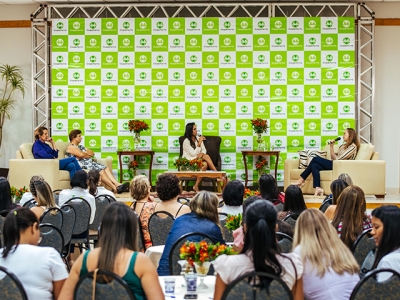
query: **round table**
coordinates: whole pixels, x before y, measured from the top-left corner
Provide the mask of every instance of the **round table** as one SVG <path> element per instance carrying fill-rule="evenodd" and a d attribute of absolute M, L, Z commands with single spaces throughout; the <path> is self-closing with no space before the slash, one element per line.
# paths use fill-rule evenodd
<path fill-rule="evenodd" d="M 184 295 L 187 293 L 186 286 L 184 288 L 182 285 L 185 281 L 183 276 L 159 276 L 159 282 L 161 286 L 166 299 L 175 299 L 179 300 L 184 299 Z M 205 277 L 204 282 L 208 288 L 199 290 L 199 289 L 195 292 L 198 296 L 197 300 L 204 300 L 213 299 L 215 286 L 216 276 L 210 275 Z M 165 294 L 164 287 L 165 286 L 164 282 L 164 278 L 175 278 L 175 293 L 170 295 L 171 294 Z M 200 281 L 198 277 L 197 282 L 199 286 Z"/>
<path fill-rule="evenodd" d="M 148 248 L 145 253 L 150 259 L 157 269 L 165 246 L 164 245 L 160 245 L 158 246 L 153 246 Z"/>

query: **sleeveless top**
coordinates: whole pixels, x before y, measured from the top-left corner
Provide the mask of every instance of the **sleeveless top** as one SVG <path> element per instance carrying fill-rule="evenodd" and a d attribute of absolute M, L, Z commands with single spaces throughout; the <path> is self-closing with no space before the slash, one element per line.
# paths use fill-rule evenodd
<path fill-rule="evenodd" d="M 146 300 L 147 298 L 141 285 L 140 278 L 136 275 L 134 271 L 134 267 L 136 260 L 136 259 L 138 252 L 134 252 L 131 257 L 127 272 L 126 273 L 122 278 L 128 285 L 137 300 Z M 82 265 L 80 273 L 80 278 L 89 273 L 87 267 L 87 257 L 90 251 L 91 250 L 89 250 L 84 253 Z"/>

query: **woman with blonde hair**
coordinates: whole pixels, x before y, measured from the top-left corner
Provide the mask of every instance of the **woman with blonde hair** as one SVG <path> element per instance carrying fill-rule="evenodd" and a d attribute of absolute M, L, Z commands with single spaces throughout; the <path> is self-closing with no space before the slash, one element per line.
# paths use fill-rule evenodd
<path fill-rule="evenodd" d="M 167 239 L 163 253 L 159 264 L 158 271 L 159 276 L 164 276 L 169 275 L 169 264 L 168 257 L 173 244 L 182 236 L 189 233 L 196 232 L 204 233 L 212 238 L 217 242 L 225 244 L 222 236 L 221 229 L 219 225 L 218 205 L 219 201 L 217 196 L 215 194 L 205 191 L 201 191 L 191 200 L 189 206 L 192 212 L 183 215 L 175 220 L 169 233 Z M 200 241 L 200 237 L 190 237 L 189 240 L 194 241 Z"/>
<path fill-rule="evenodd" d="M 338 235 L 345 245 L 350 249 L 353 245 L 356 239 L 363 231 L 372 227 L 371 221 L 366 214 L 366 205 L 365 196 L 363 190 L 356 185 L 345 187 L 338 200 L 338 204 L 333 217 L 332 224 L 337 231 Z"/>
<path fill-rule="evenodd" d="M 359 280 L 359 267 L 354 257 L 348 248 L 341 242 L 334 228 L 325 217 L 321 211 L 314 209 L 310 209 L 302 212 L 296 223 L 293 245 L 295 254 L 296 253 L 300 256 L 304 266 L 303 275 L 303 290 L 305 299 L 329 299 L 334 300 L 345 299 L 349 299 L 352 291 Z"/>
<path fill-rule="evenodd" d="M 38 205 L 34 207 L 31 208 L 31 211 L 36 214 L 35 215 L 39 220 L 41 216 L 47 209 L 57 207 L 55 203 L 54 197 L 51 189 L 49 185 L 46 181 L 35 181 L 30 184 L 30 190 L 32 194 Z"/>

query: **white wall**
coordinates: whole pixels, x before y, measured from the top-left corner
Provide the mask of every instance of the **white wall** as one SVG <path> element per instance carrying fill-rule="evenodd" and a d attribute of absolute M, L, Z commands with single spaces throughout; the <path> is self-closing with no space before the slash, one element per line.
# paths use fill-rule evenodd
<path fill-rule="evenodd" d="M 400 52 L 400 26 L 376 26 L 375 31 L 375 58 L 376 74 L 374 118 L 375 146 L 380 155 L 387 163 L 386 186 L 389 193 L 398 193 L 400 184 L 399 134 L 400 118 L 398 114 L 400 106 L 399 96 L 400 92 L 400 60 L 398 56 Z M 3 155 L 0 158 L 0 167 L 8 167 L 8 159 L 14 157 L 16 149 L 23 142 L 32 140 L 31 75 L 31 32 L 29 27 L 20 29 L 0 29 L 0 40 L 9 42 L 0 44 L 0 63 L 16 64 L 23 67 L 28 88 L 25 99 L 20 99 L 12 117 L 11 121 L 7 120 L 4 127 L 3 145 L 0 150 Z M 31 13 L 36 9 L 37 5 L 1 5 L 0 14 L 0 20 L 28 20 Z M 370 2 L 366 4 L 375 12 L 375 18 L 400 18 L 400 3 Z"/>

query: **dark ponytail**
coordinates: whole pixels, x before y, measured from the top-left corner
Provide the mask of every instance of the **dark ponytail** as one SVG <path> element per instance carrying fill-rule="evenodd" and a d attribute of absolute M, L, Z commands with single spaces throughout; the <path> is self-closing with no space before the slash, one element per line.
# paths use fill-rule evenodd
<path fill-rule="evenodd" d="M 100 178 L 100 173 L 96 170 L 90 170 L 88 173 L 88 179 L 89 193 L 94 196 L 98 195 L 97 194 L 97 188 Z"/>
<path fill-rule="evenodd" d="M 5 219 L 3 227 L 4 247 L 2 255 L 3 258 L 7 258 L 8 254 L 14 252 L 17 248 L 19 244 L 20 240 L 20 233 L 24 231 L 35 223 L 37 223 L 36 226 L 38 226 L 38 220 L 36 216 L 30 209 L 26 208 L 17 208 L 9 213 Z"/>
<path fill-rule="evenodd" d="M 246 231 L 245 233 L 244 246 L 241 253 L 244 254 L 250 250 L 252 253 L 252 259 L 254 266 L 256 272 L 266 272 L 275 275 L 279 277 L 282 272 L 282 268 L 276 256 L 280 251 L 278 247 L 275 235 L 275 229 L 277 218 L 277 212 L 272 203 L 264 199 L 260 199 L 249 205 L 246 210 L 245 217 Z M 269 282 L 268 281 L 264 283 L 264 286 L 268 286 Z"/>

